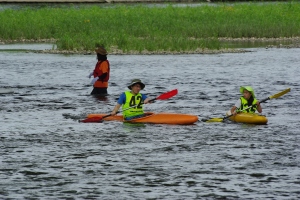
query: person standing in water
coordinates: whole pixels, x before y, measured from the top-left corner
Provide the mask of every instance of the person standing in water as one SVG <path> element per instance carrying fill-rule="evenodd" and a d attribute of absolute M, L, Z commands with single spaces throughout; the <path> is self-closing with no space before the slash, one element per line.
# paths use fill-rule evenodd
<path fill-rule="evenodd" d="M 106 49 L 102 46 L 100 46 L 96 48 L 95 51 L 97 54 L 97 62 L 94 70 L 90 73 L 88 77 L 91 78 L 92 76 L 94 77 L 91 83 L 93 86 L 94 87 L 91 93 L 91 95 L 99 95 L 103 96 L 107 95 L 108 81 L 110 77 L 110 65 L 108 60 L 107 59 L 107 53 Z"/>
<path fill-rule="evenodd" d="M 231 109 L 227 113 L 227 115 L 231 115 L 231 114 L 235 115 L 239 112 L 250 113 L 255 113 L 257 110 L 260 114 L 262 112 L 262 108 L 259 101 L 255 98 L 255 96 L 253 88 L 249 86 L 241 86 L 240 88 L 240 92 L 244 95 L 240 97 L 240 98 Z M 247 109 L 245 108 L 252 106 L 251 108 Z M 244 110 L 245 109 L 247 110 Z"/>

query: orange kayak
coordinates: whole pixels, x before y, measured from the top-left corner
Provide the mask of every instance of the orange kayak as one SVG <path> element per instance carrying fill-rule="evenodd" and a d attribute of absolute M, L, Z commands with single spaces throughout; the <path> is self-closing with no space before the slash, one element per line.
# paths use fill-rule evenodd
<path fill-rule="evenodd" d="M 246 113 L 238 113 L 238 114 L 229 118 L 232 121 L 240 123 L 253 124 L 262 125 L 267 124 L 268 120 L 265 116 L 256 114 Z"/>
<path fill-rule="evenodd" d="M 147 112 L 149 113 L 144 113 L 148 115 L 147 116 L 135 119 L 129 120 L 124 120 L 122 115 L 119 115 L 111 116 L 103 118 L 103 120 L 108 121 L 119 121 L 133 123 L 143 123 L 162 124 L 167 124 L 182 125 L 186 125 L 193 124 L 198 121 L 198 116 L 194 115 L 183 114 L 173 113 L 155 113 Z M 102 117 L 108 115 L 106 114 L 88 114 L 87 118 L 98 117 Z"/>

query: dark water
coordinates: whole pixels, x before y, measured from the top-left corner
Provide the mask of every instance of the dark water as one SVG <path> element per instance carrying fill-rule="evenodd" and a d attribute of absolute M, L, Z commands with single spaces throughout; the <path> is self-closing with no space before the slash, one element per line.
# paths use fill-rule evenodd
<path fill-rule="evenodd" d="M 92 98 L 89 94 L 92 89 L 87 76 L 93 68 L 96 61 L 94 56 L 75 55 L 71 56 L 0 51 L 0 112 L 1 116 L 0 129 L 0 199 L 170 199 L 226 199 L 298 199 L 300 195 L 299 189 L 300 179 L 300 152 L 299 135 L 300 103 L 299 62 L 300 49 L 253 49 L 252 53 L 208 55 L 197 55 L 109 56 L 111 66 L 110 95 L 105 99 Z M 167 91 L 178 88 L 179 94 L 168 101 L 160 101 L 144 107 L 146 111 L 196 114 L 200 119 L 208 117 L 223 117 L 225 113 L 239 97 L 239 85 L 250 85 L 254 87 L 258 99 L 264 98 L 290 87 L 292 91 L 278 99 L 273 99 L 263 105 L 263 112 L 269 119 L 268 124 L 258 126 L 230 123 L 205 123 L 200 121 L 190 126 L 168 125 L 130 125 L 117 122 L 106 122 L 99 124 L 84 124 L 76 122 L 90 113 L 110 113 L 120 93 L 125 90 L 128 82 L 133 78 L 141 78 L 146 85 L 144 92 L 153 98 Z"/>

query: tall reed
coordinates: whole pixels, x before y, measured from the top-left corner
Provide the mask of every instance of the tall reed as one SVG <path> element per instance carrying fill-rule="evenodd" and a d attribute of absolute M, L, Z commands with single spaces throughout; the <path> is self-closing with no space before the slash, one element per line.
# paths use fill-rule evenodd
<path fill-rule="evenodd" d="M 25 7 L 21 9 L 5 9 L 0 12 L 0 39 L 4 40 L 13 39 L 48 39 L 53 38 L 57 39 L 57 45 L 59 49 L 74 50 L 93 50 L 96 44 L 104 44 L 108 50 L 115 48 L 128 52 L 133 51 L 192 51 L 205 48 L 214 49 L 219 49 L 223 47 L 218 40 L 219 37 L 241 38 L 242 37 L 254 37 L 259 38 L 264 37 L 271 38 L 300 36 L 300 3 L 295 1 L 281 3 L 235 3 L 229 4 L 221 3 L 209 5 L 205 4 L 198 6 L 178 6 L 175 4 L 168 4 L 157 6 L 138 5 L 132 6 L 127 5 L 99 6 L 73 6 L 51 7 L 33 8 L 35 7 Z"/>

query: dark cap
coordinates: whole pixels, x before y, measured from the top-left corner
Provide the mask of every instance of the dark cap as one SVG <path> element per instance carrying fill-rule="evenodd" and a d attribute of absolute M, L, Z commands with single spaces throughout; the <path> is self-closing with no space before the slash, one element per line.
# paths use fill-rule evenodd
<path fill-rule="evenodd" d="M 143 89 L 145 88 L 145 84 L 140 81 L 142 80 L 138 79 L 133 79 L 130 84 L 129 86 L 128 84 L 128 87 L 131 91 L 131 87 L 135 84 L 140 84 L 142 90 Z"/>
<path fill-rule="evenodd" d="M 95 50 L 96 53 L 102 55 L 107 55 L 107 52 L 105 48 L 103 47 L 97 47 Z"/>

